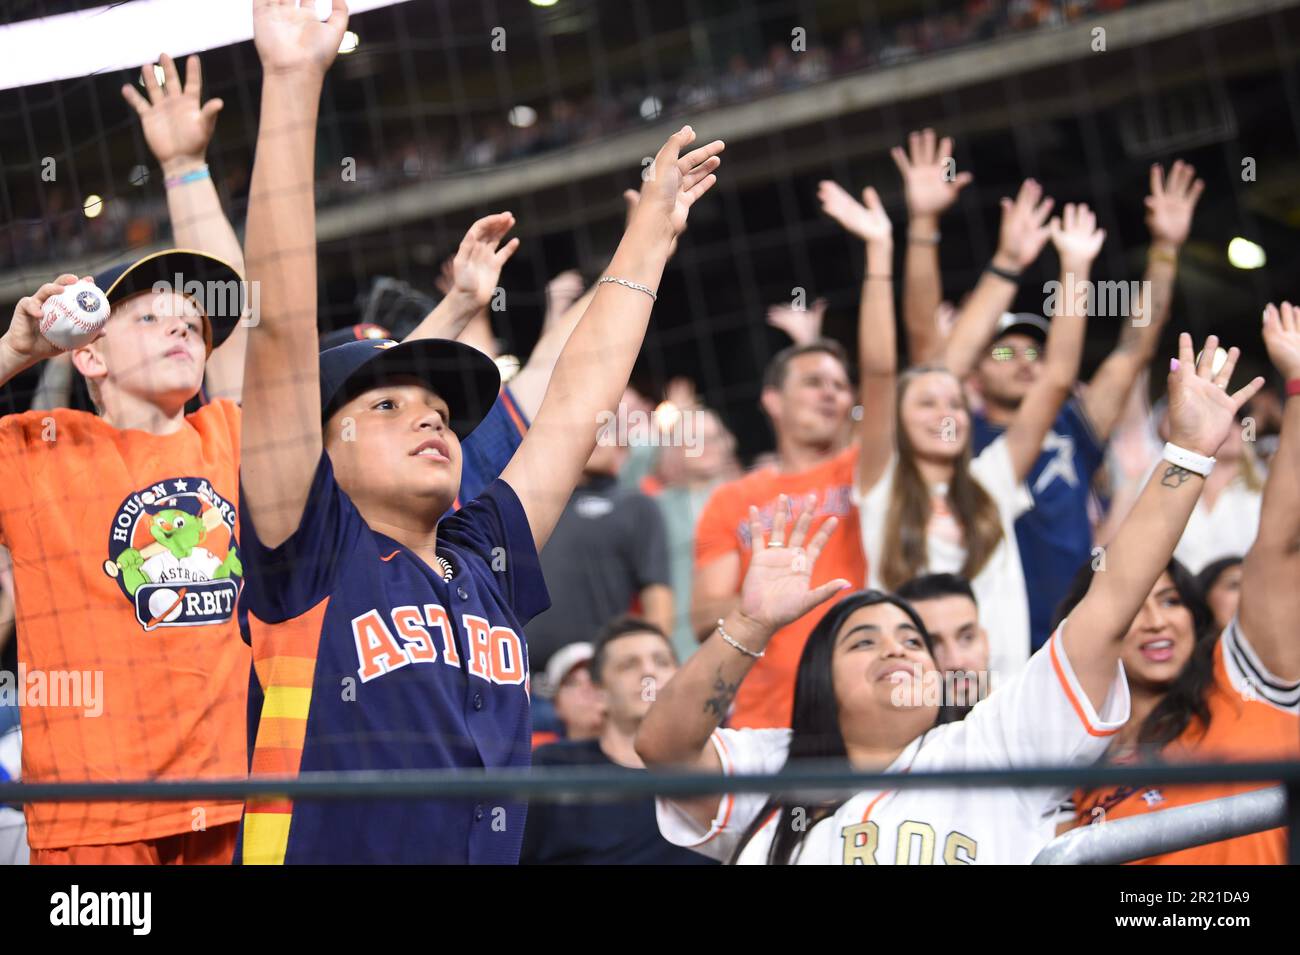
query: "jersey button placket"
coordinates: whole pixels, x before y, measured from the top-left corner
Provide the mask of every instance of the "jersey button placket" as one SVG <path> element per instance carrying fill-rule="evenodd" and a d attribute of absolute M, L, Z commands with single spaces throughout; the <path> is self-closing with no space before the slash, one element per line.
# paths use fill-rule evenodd
<path fill-rule="evenodd" d="M 482 710 L 484 701 L 481 692 L 476 691 L 473 695 L 472 700 L 472 705 L 476 711 Z"/>

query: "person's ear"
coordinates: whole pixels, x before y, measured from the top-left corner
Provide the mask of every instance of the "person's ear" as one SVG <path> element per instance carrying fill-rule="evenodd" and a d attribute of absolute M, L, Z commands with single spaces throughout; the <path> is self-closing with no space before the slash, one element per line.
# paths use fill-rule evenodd
<path fill-rule="evenodd" d="M 89 381 L 102 379 L 107 376 L 108 369 L 101 352 L 93 341 L 91 344 L 72 350 L 70 354 L 73 365 L 80 374 Z"/>
<path fill-rule="evenodd" d="M 779 420 L 781 405 L 781 398 L 778 389 L 767 387 L 762 390 L 760 397 L 760 405 L 769 418 L 775 421 Z"/>

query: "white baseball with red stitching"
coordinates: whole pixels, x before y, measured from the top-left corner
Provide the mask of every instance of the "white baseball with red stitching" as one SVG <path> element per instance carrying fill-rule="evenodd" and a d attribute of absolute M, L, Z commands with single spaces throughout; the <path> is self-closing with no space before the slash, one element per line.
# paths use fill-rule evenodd
<path fill-rule="evenodd" d="M 84 346 L 95 339 L 108 317 L 110 310 L 105 294 L 90 282 L 83 280 L 66 287 L 64 291 L 46 300 L 43 306 L 40 332 L 51 344 L 63 350 L 69 350 Z"/>

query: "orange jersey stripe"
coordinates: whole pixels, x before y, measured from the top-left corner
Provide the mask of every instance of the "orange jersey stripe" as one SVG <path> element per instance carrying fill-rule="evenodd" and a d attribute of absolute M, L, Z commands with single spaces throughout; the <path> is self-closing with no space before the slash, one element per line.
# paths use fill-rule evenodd
<path fill-rule="evenodd" d="M 1114 735 L 1119 729 L 1105 730 L 1096 729 L 1089 721 L 1085 710 L 1073 691 L 1066 676 L 1057 654 L 1057 643 L 1060 638 L 1058 633 L 1049 642 L 1049 652 L 1054 671 L 1063 690 L 1071 706 L 1086 730 L 1091 736 L 1100 737 Z"/>

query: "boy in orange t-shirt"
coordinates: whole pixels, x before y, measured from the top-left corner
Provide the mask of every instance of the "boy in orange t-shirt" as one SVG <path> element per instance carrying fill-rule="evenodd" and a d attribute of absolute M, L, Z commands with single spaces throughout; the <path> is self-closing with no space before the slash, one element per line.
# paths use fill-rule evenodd
<path fill-rule="evenodd" d="M 734 606 L 752 555 L 749 540 L 749 506 L 757 507 L 763 526 L 769 530 L 781 495 L 788 497 L 789 527 L 809 505 L 815 512 L 811 535 L 832 515 L 839 519 L 815 567 L 810 585 L 812 589 L 838 578 L 848 579 L 856 589 L 864 586 L 866 568 L 852 492 L 857 446 L 842 447 L 854 400 L 843 349 L 834 341 L 820 340 L 786 349 L 773 358 L 766 372 L 761 402 L 776 431 L 778 463 L 716 488 L 697 523 L 692 621 L 697 637 L 705 639 Z M 793 701 L 794 677 L 804 644 L 821 612 L 809 612 L 776 634 L 737 692 L 729 726 L 741 728 L 778 728 L 789 726 Z"/>
<path fill-rule="evenodd" d="M 242 281 L 234 267 L 202 253 L 173 249 L 97 276 L 112 311 L 98 339 L 71 354 L 102 415 L 66 409 L 36 410 L 0 418 L 0 541 L 13 553 L 24 781 L 59 782 L 243 776 L 246 772 L 246 704 L 250 656 L 234 620 L 242 573 L 236 541 L 240 414 L 235 402 L 221 398 L 186 416 L 185 405 L 198 394 L 214 343 L 242 350 Z M 200 802 L 39 802 L 26 807 L 32 863 L 229 862 L 241 802 Z M 0 384 L 56 351 L 38 332 L 43 302 L 76 280 L 67 274 L 20 301 L 0 345 Z M 186 294 L 163 291 L 179 281 Z"/>

